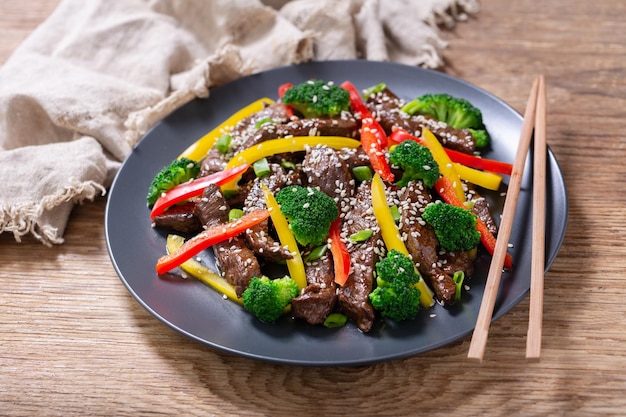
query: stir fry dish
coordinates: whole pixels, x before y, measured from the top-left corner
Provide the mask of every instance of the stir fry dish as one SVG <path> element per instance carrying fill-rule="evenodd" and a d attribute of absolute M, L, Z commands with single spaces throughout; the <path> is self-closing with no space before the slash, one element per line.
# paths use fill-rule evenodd
<path fill-rule="evenodd" d="M 246 106 L 184 151 L 178 158 L 155 175 L 146 197 L 153 225 L 168 234 L 164 255 L 157 262 L 156 271 L 160 276 L 175 270 L 199 279 L 264 322 L 271 323 L 286 315 L 313 325 L 336 327 L 351 321 L 363 332 L 369 332 L 377 319 L 401 322 L 415 317 L 421 309 L 428 309 L 437 302 L 445 307 L 461 301 L 479 251 L 493 253 L 498 229 L 482 190 L 499 190 L 503 176 L 511 174 L 511 164 L 480 157 L 480 153 L 488 149 L 491 141 L 480 110 L 464 99 L 444 94 L 427 94 L 410 101 L 401 100 L 384 82 L 359 92 L 349 80 L 339 85 L 321 80 L 311 80 L 298 84 L 283 84 L 277 91 L 277 100 L 264 98 Z M 208 267 L 196 258 L 203 251 L 212 252 L 216 264 Z M 512 268 L 511 255 L 506 255 L 505 268 Z"/>

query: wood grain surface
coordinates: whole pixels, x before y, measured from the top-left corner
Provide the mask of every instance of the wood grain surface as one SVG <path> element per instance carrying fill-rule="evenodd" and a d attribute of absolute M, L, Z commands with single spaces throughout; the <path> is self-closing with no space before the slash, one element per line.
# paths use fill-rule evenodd
<path fill-rule="evenodd" d="M 626 411 L 626 278 L 626 225 L 625 164 L 626 76 L 626 4 L 623 0 L 517 1 L 482 0 L 483 11 L 445 36 L 449 42 L 446 71 L 497 95 L 522 112 L 533 78 L 540 73 L 545 74 L 548 94 L 547 137 L 564 173 L 569 194 L 569 223 L 562 250 L 546 276 L 542 359 L 530 362 L 524 358 L 529 304 L 527 299 L 492 325 L 483 363 L 467 359 L 469 338 L 416 357 L 364 367 L 315 368 L 274 365 L 222 354 L 191 341 L 158 322 L 134 300 L 121 283 L 109 261 L 104 238 L 105 198 L 74 208 L 63 245 L 48 248 L 28 238 L 18 245 L 9 234 L 0 234 L 0 416 L 73 415 L 315 416 L 338 415 L 391 416 L 429 414 L 484 416 L 563 416 L 624 415 Z M 58 0 L 0 0 L 0 64 L 53 10 Z"/>

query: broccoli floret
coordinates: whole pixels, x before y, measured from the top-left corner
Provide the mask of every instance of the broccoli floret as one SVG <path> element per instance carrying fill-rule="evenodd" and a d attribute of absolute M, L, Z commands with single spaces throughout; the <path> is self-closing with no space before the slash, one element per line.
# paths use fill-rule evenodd
<path fill-rule="evenodd" d="M 427 205 L 422 214 L 423 219 L 432 226 L 441 246 L 445 249 L 451 251 L 466 251 L 474 248 L 480 243 L 480 233 L 476 230 L 477 218 L 471 211 L 445 203 L 439 202 Z"/>
<path fill-rule="evenodd" d="M 422 180 L 427 187 L 431 188 L 440 177 L 439 167 L 428 148 L 412 140 L 406 140 L 394 147 L 389 154 L 390 162 L 403 170 L 403 175 L 396 185 L 405 186 L 412 180 Z"/>
<path fill-rule="evenodd" d="M 200 165 L 195 161 L 184 157 L 173 161 L 170 165 L 166 166 L 158 173 L 156 175 L 150 184 L 147 196 L 147 202 L 149 206 L 152 206 L 161 195 L 164 192 L 197 176 L 200 170 Z"/>
<path fill-rule="evenodd" d="M 407 256 L 394 249 L 389 252 L 386 257 L 380 260 L 376 265 L 377 279 L 376 277 L 377 287 L 370 293 L 369 298 L 374 308 L 380 312 L 382 316 L 398 321 L 408 320 L 415 317 L 419 309 L 420 290 L 415 285 L 421 279 L 416 271 L 413 261 Z"/>
<path fill-rule="evenodd" d="M 468 128 L 468 129 L 475 141 L 476 147 L 478 148 L 482 148 L 486 147 L 489 143 L 490 142 L 490 138 L 486 130 L 484 129 L 476 129 Z"/>
<path fill-rule="evenodd" d="M 350 102 L 349 92 L 334 84 L 319 80 L 310 80 L 294 86 L 286 90 L 282 98 L 283 103 L 288 104 L 301 113 L 306 118 L 329 116 L 334 116 L 349 108 Z"/>
<path fill-rule="evenodd" d="M 476 142 L 476 146 L 480 148 L 487 146 L 489 142 L 489 137 L 483 122 L 482 112 L 465 99 L 456 97 L 443 93 L 437 94 L 426 94 L 406 103 L 401 110 L 411 115 L 418 114 L 429 115 L 457 129 L 469 129 Z"/>
<path fill-rule="evenodd" d="M 273 323 L 282 315 L 286 307 L 290 304 L 291 300 L 297 296 L 299 291 L 298 287 L 295 281 L 287 276 L 276 279 L 269 279 L 266 275 L 260 278 L 256 277 L 251 279 L 247 288 L 242 295 L 243 304 L 246 310 L 247 310 L 264 322 Z"/>
<path fill-rule="evenodd" d="M 337 219 L 339 213 L 336 201 L 331 197 L 316 188 L 310 187 L 304 187 L 297 185 L 293 185 L 281 189 L 275 196 L 282 212 L 288 221 L 295 238 L 300 245 L 305 246 L 318 246 L 326 242 L 332 222 Z"/>

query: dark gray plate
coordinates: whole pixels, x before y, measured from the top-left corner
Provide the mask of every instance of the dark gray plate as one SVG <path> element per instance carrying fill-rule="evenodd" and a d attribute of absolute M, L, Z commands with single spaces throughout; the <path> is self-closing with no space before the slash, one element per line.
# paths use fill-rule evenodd
<path fill-rule="evenodd" d="M 106 235 L 108 250 L 114 266 L 124 284 L 137 301 L 159 320 L 190 338 L 222 351 L 250 358 L 279 363 L 317 366 L 362 365 L 411 356 L 440 347 L 468 336 L 473 330 L 479 309 L 489 264 L 489 256 L 479 256 L 475 275 L 468 283 L 471 288 L 456 306 L 446 309 L 438 305 L 420 313 L 415 320 L 396 324 L 379 322 L 370 334 L 362 334 L 352 323 L 340 329 L 328 329 L 285 318 L 275 325 L 261 323 L 236 304 L 222 299 L 221 295 L 196 280 L 181 281 L 158 278 L 154 268 L 157 259 L 165 253 L 165 234 L 152 228 L 145 200 L 146 191 L 154 174 L 177 157 L 180 152 L 239 108 L 263 96 L 275 98 L 278 85 L 287 82 L 298 83 L 313 77 L 338 83 L 349 80 L 361 89 L 384 81 L 395 92 L 407 100 L 428 92 L 443 92 L 466 98 L 482 110 L 485 123 L 493 139 L 493 145 L 486 157 L 513 162 L 522 122 L 521 116 L 501 100 L 465 82 L 438 72 L 398 64 L 362 61 L 338 61 L 289 66 L 253 75 L 212 90 L 209 99 L 193 101 L 172 114 L 146 135 L 123 164 L 110 191 L 106 212 Z M 525 297 L 530 288 L 532 191 L 530 162 L 528 162 L 511 239 L 515 270 L 504 273 L 493 319 L 501 317 Z M 565 182 L 554 155 L 550 151 L 547 171 L 546 270 L 555 259 L 565 233 L 568 210 Z M 498 193 L 486 193 L 497 214 L 504 200 Z"/>

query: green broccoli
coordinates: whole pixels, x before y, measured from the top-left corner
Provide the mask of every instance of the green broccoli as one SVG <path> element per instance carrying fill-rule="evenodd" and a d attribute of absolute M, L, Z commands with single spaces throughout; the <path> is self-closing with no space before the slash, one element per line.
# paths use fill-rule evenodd
<path fill-rule="evenodd" d="M 299 292 L 298 286 L 294 280 L 287 276 L 276 279 L 269 279 L 266 275 L 260 278 L 256 277 L 251 279 L 247 289 L 243 292 L 242 297 L 244 307 L 262 321 L 272 323 L 276 321 L 283 313 L 286 307 L 290 304 L 291 300 L 297 296 Z"/>
<path fill-rule="evenodd" d="M 475 140 L 477 147 L 481 148 L 487 146 L 489 142 L 489 137 L 483 122 L 482 112 L 465 99 L 456 97 L 443 93 L 437 94 L 425 94 L 407 103 L 402 107 L 402 111 L 411 115 L 416 114 L 420 114 L 429 115 L 457 129 L 468 129 Z"/>
<path fill-rule="evenodd" d="M 422 214 L 423 219 L 432 226 L 441 246 L 445 249 L 451 251 L 455 251 L 460 250 L 464 251 L 473 249 L 480 243 L 480 233 L 476 230 L 477 219 L 475 215 L 469 210 L 451 205 L 446 203 L 438 202 L 427 205 Z"/>
<path fill-rule="evenodd" d="M 200 170 L 200 165 L 195 161 L 184 157 L 173 161 L 170 165 L 166 166 L 158 173 L 156 175 L 150 184 L 147 196 L 147 202 L 149 206 L 152 206 L 161 195 L 164 192 L 197 176 Z"/>
<path fill-rule="evenodd" d="M 277 201 L 280 205 L 281 211 L 288 221 L 295 238 L 300 245 L 305 246 L 318 246 L 326 242 L 332 222 L 337 219 L 339 213 L 337 202 L 331 197 L 316 188 L 293 185 L 281 189 L 275 196 Z"/>
<path fill-rule="evenodd" d="M 394 249 L 392 249 L 385 258 L 381 259 L 376 265 L 377 279 L 376 277 L 377 287 L 370 293 L 369 298 L 373 307 L 380 312 L 382 316 L 387 317 L 393 320 L 400 321 L 411 319 L 417 314 L 420 304 L 420 291 L 415 285 L 420 279 L 420 275 L 416 272 L 414 263 L 409 257 Z"/>
<path fill-rule="evenodd" d="M 320 80 L 310 80 L 294 86 L 286 90 L 282 98 L 282 102 L 291 106 L 307 118 L 327 116 L 335 116 L 345 110 L 348 110 L 350 103 L 350 99 L 348 91 L 332 83 L 328 83 Z"/>
<path fill-rule="evenodd" d="M 440 177 L 439 167 L 428 148 L 412 140 L 406 140 L 394 147 L 391 151 L 389 157 L 392 164 L 402 169 L 403 173 L 402 178 L 397 183 L 398 186 L 406 186 L 411 180 L 422 180 L 427 187 L 431 188 Z"/>
<path fill-rule="evenodd" d="M 475 143 L 477 148 L 482 148 L 486 147 L 489 143 L 490 142 L 490 138 L 486 130 L 484 129 L 476 129 L 468 128 L 467 130 L 470 132 L 475 141 Z"/>

